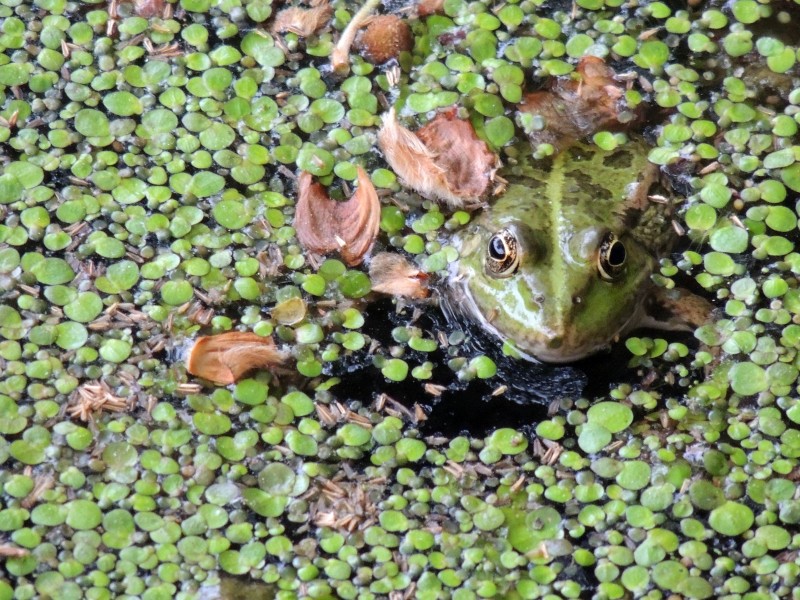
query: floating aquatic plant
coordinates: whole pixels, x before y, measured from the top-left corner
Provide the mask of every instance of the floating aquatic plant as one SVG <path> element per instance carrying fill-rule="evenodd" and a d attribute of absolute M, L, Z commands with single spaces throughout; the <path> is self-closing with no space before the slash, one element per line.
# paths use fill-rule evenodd
<path fill-rule="evenodd" d="M 571 6 L 453 1 L 420 3 L 410 11 L 371 3 L 224 3 L 207 0 L 112 2 L 108 5 L 39 0 L 0 4 L 0 528 L 0 598 L 194 598 L 213 594 L 226 575 L 272 587 L 278 597 L 607 597 L 680 595 L 684 597 L 791 597 L 797 585 L 798 351 L 800 347 L 796 194 L 800 189 L 796 142 L 798 117 L 796 11 L 791 3 L 745 1 L 677 8 L 662 2 L 624 3 L 578 0 Z M 624 382 L 592 401 L 556 389 L 536 423 L 515 421 L 502 389 L 520 381 L 527 363 L 512 363 L 513 379 L 498 381 L 512 359 L 469 347 L 467 332 L 426 325 L 408 308 L 379 340 L 363 301 L 374 290 L 420 297 L 456 256 L 446 237 L 470 219 L 464 210 L 448 214 L 411 192 L 416 178 L 375 151 L 381 128 L 403 124 L 420 143 L 408 164 L 424 164 L 439 186 L 421 191 L 472 202 L 492 195 L 493 157 L 512 158 L 514 144 L 527 134 L 545 157 L 563 140 L 542 138 L 559 113 L 518 111 L 519 104 L 550 85 L 562 89 L 561 100 L 611 118 L 591 141 L 606 149 L 624 142 L 614 123 L 635 117 L 647 104 L 651 157 L 686 199 L 674 220 L 686 236 L 655 277 L 665 289 L 690 284 L 705 290 L 718 311 L 690 337 L 631 337 L 625 343 L 635 363 Z M 306 170 L 340 203 L 339 189 L 359 179 L 363 168 L 380 203 L 375 255 L 366 267 L 309 255 L 296 228 L 296 177 Z M 235 356 L 222 377 L 187 373 L 175 347 L 187 339 L 226 340 L 224 332 L 253 343 L 211 353 Z M 353 44 L 368 24 L 357 13 L 407 21 L 412 33 L 385 64 Z M 472 423 L 468 396 L 480 378 L 496 395 L 488 425 Z M 382 382 L 374 398 L 341 384 L 349 368 L 360 365 Z M 451 134 L 470 170 L 436 162 Z M 588 57 L 604 58 L 618 73 L 587 77 Z M 277 345 L 291 348 L 293 360 L 273 369 Z M 460 403 L 443 418 L 436 414 L 449 395 Z M 269 364 L 252 362 L 266 348 Z"/>

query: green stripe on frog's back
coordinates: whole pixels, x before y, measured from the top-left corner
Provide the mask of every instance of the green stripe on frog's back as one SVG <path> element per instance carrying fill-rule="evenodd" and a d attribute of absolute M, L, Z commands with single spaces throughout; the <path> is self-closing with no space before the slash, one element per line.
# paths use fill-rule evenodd
<path fill-rule="evenodd" d="M 569 241 L 565 238 L 562 201 L 565 184 L 569 183 L 565 175 L 564 168 L 566 157 L 564 152 L 555 157 L 546 188 L 546 195 L 549 205 L 550 237 L 550 247 L 555 248 Z M 567 276 L 564 255 L 560 252 L 552 252 L 551 261 L 551 282 L 565 281 Z M 554 285 L 552 291 L 556 295 L 557 301 L 554 305 L 556 309 L 555 319 L 560 322 L 564 319 L 563 310 L 569 301 L 568 297 L 570 290 L 564 285 Z"/>

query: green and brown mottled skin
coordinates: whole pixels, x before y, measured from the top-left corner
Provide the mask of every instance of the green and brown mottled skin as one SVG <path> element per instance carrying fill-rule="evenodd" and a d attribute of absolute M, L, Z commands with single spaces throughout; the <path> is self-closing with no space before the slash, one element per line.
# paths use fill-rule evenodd
<path fill-rule="evenodd" d="M 502 196 L 455 238 L 461 257 L 453 269 L 445 299 L 451 307 L 482 323 L 487 330 L 510 342 L 527 357 L 548 362 L 571 362 L 600 350 L 620 334 L 638 325 L 643 315 L 643 302 L 651 288 L 650 275 L 675 236 L 670 223 L 671 200 L 657 202 L 647 198 L 658 178 L 658 168 L 647 161 L 647 149 L 642 142 L 630 142 L 610 153 L 593 146 L 576 144 L 548 161 L 522 161 L 504 170 L 508 185 Z M 487 267 L 488 244 L 493 235 L 505 228 L 515 237 L 520 261 L 515 271 L 507 277 L 496 277 Z M 597 266 L 601 243 L 612 232 L 625 247 L 625 263 L 612 280 L 602 277 Z"/>

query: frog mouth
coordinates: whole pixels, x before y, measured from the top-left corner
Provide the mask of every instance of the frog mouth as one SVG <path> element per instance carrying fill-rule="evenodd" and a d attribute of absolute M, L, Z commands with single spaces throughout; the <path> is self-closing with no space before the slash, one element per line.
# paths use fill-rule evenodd
<path fill-rule="evenodd" d="M 521 324 L 516 332 L 507 333 L 497 327 L 491 314 L 486 315 L 478 306 L 473 296 L 468 291 L 468 281 L 466 277 L 455 275 L 449 280 L 446 292 L 440 295 L 439 304 L 448 322 L 463 324 L 465 320 L 473 325 L 478 324 L 481 328 L 501 341 L 510 341 L 516 352 L 524 359 L 534 363 L 562 364 L 576 362 L 607 348 L 621 337 L 640 326 L 644 310 L 643 303 L 638 303 L 628 316 L 626 320 L 607 335 L 591 340 L 577 340 L 568 331 L 547 333 L 533 329 L 529 335 L 523 335 L 523 328 Z"/>

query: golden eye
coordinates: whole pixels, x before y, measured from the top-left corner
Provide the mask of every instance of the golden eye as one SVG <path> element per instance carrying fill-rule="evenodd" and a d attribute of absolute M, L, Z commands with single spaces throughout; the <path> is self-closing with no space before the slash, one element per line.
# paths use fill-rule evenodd
<path fill-rule="evenodd" d="M 626 259 L 626 250 L 624 244 L 619 240 L 615 234 L 608 232 L 604 238 L 600 246 L 598 254 L 598 269 L 602 278 L 606 280 L 612 280 L 618 277 L 622 273 Z"/>
<path fill-rule="evenodd" d="M 491 276 L 499 278 L 509 277 L 516 271 L 520 260 L 517 241 L 514 235 L 507 229 L 502 229 L 496 233 L 490 238 L 487 249 L 486 266 L 486 270 Z"/>

